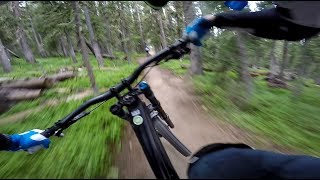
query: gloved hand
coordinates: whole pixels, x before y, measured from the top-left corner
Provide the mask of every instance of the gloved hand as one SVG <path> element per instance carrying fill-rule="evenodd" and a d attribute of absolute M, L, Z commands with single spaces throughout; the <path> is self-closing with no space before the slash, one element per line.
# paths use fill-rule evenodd
<path fill-rule="evenodd" d="M 44 136 L 40 134 L 44 130 L 36 129 L 32 129 L 34 130 L 27 131 L 23 133 L 10 135 L 9 137 L 11 138 L 12 144 L 12 145 L 9 150 L 14 151 L 22 150 L 27 151 L 31 154 L 37 151 L 43 147 L 46 148 L 48 148 L 51 141 L 47 138 Z"/>
<path fill-rule="evenodd" d="M 241 11 L 248 3 L 248 1 L 241 1 L 237 0 L 239 1 L 225 1 L 225 2 L 224 4 L 228 7 L 233 10 Z"/>
<path fill-rule="evenodd" d="M 186 27 L 185 31 L 185 35 L 188 36 L 192 43 L 196 45 L 196 46 L 200 46 L 202 45 L 201 41 L 204 36 L 209 33 L 210 28 L 213 26 L 213 22 L 214 16 L 209 15 L 207 16 L 206 16 L 196 19 Z"/>

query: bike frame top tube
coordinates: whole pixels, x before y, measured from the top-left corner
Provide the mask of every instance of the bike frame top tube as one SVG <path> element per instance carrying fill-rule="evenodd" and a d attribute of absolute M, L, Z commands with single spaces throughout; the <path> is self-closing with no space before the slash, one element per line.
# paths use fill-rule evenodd
<path fill-rule="evenodd" d="M 159 52 L 155 55 L 151 57 L 147 58 L 147 60 L 132 73 L 132 75 L 127 78 L 121 83 L 114 87 L 115 92 L 120 92 L 127 88 L 138 78 L 141 73 L 146 67 L 152 63 L 157 63 L 166 58 L 176 50 L 187 45 L 189 41 L 186 39 L 180 39 L 174 44 L 166 48 Z M 87 101 L 81 105 L 74 111 L 62 119 L 57 122 L 51 127 L 47 129 L 44 132 L 40 133 L 46 137 L 50 137 L 51 136 L 58 130 L 62 127 L 69 121 L 70 121 L 76 116 L 87 109 L 89 107 L 93 105 L 110 99 L 116 96 L 112 93 L 113 92 L 108 91 L 104 93 Z"/>

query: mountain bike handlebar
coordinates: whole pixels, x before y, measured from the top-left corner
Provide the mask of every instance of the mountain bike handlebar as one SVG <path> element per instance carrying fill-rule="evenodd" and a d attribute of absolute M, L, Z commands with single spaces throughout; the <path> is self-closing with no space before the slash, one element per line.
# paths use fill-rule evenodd
<path fill-rule="evenodd" d="M 180 39 L 172 45 L 166 48 L 159 52 L 155 55 L 147 58 L 146 62 L 141 65 L 127 78 L 123 79 L 121 83 L 112 88 L 112 91 L 108 90 L 108 91 L 98 96 L 88 100 L 71 113 L 62 119 L 56 122 L 52 127 L 48 128 L 43 132 L 41 134 L 48 138 L 49 137 L 55 134 L 58 130 L 62 130 L 67 128 L 74 123 L 79 119 L 89 114 L 90 113 L 83 113 L 87 108 L 93 105 L 101 102 L 106 101 L 116 96 L 115 92 L 119 93 L 127 88 L 131 88 L 131 86 L 147 66 L 153 63 L 158 64 L 161 60 L 177 59 L 181 57 L 185 54 L 189 53 L 190 50 L 187 46 L 190 41 L 186 38 Z"/>

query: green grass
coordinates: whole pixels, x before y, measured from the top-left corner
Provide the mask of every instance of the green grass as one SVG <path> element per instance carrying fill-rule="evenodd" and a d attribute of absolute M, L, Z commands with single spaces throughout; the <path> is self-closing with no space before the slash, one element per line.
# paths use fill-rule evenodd
<path fill-rule="evenodd" d="M 0 156 L 0 165 L 1 163 L 0 174 L 0 178 L 87 178 L 106 177 L 108 174 L 108 169 L 111 164 L 113 150 L 118 148 L 120 138 L 122 121 L 109 113 L 108 109 L 113 103 L 109 101 L 91 114 L 80 121 L 65 131 L 65 137 L 61 138 L 53 137 L 50 149 L 41 151 L 33 155 L 29 155 L 24 152 L 2 152 Z M 43 129 L 50 126 L 84 101 L 80 101 L 74 101 L 67 103 L 63 103 L 55 107 L 48 107 L 38 113 L 31 115 L 22 122 L 12 124 L 1 127 L 1 131 L 9 134 L 26 131 L 35 128 Z"/>
<path fill-rule="evenodd" d="M 216 77 L 214 73 L 209 73 L 204 76 L 195 78 L 194 81 L 197 93 L 199 93 L 204 103 L 210 108 L 213 113 L 221 118 L 230 122 L 244 129 L 263 135 L 277 144 L 308 154 L 320 156 L 318 149 L 320 140 L 319 132 L 320 128 L 320 97 L 319 88 L 313 87 L 304 87 L 304 93 L 299 97 L 294 97 L 290 90 L 283 89 L 269 88 L 266 82 L 261 79 L 255 79 L 255 88 L 253 96 L 249 102 L 247 108 L 243 109 L 235 105 L 235 97 L 239 98 L 236 86 L 229 85 L 225 87 L 222 85 L 218 86 L 215 82 Z"/>
<path fill-rule="evenodd" d="M 3 118 L 16 113 L 23 111 L 27 109 L 29 109 L 39 106 L 41 101 L 38 99 L 31 101 L 26 101 L 18 103 L 11 108 L 6 112 L 0 116 L 0 122 L 2 117 Z"/>
<path fill-rule="evenodd" d="M 117 177 L 117 169 L 112 166 L 112 160 L 114 153 L 118 151 L 120 146 L 121 132 L 123 121 L 110 113 L 109 108 L 116 99 L 112 99 L 72 126 L 65 131 L 65 137 L 61 138 L 54 137 L 50 138 L 52 142 L 49 149 L 40 151 L 35 154 L 30 155 L 25 152 L 2 152 L 0 155 L 0 178 L 96 178 Z M 37 113 L 32 114 L 22 121 L 1 126 L 1 132 L 10 134 L 23 132 L 35 128 L 44 129 L 50 126 L 55 122 L 65 116 L 90 97 L 84 98 L 86 99 L 63 102 L 57 106 L 47 107 Z M 85 72 L 76 78 L 67 80 L 46 91 L 41 97 L 34 101 L 19 103 L 6 113 L 0 117 L 0 122 L 2 117 L 27 109 L 40 106 L 41 102 L 53 98 L 64 99 L 69 95 L 82 90 L 90 88 L 89 80 Z M 90 60 L 93 66 L 97 84 L 100 89 L 104 88 L 108 88 L 119 83 L 121 79 L 129 75 L 137 65 L 136 63 L 129 64 L 125 61 L 120 60 L 106 61 L 106 67 L 116 67 L 112 70 L 98 70 L 95 58 L 91 56 Z M 39 71 L 41 66 L 49 72 L 53 72 L 62 67 L 71 66 L 69 58 L 48 58 L 42 59 L 38 58 L 38 64 L 32 65 L 24 63 L 26 66 L 20 69 L 19 64 L 13 64 L 14 71 L 6 76 L 9 77 L 29 77 L 42 75 Z M 56 88 L 67 88 L 70 90 L 63 94 L 56 93 Z M 74 67 L 79 67 L 82 58 L 78 57 L 79 63 Z M 23 73 L 25 68 L 25 72 L 30 71 L 34 71 L 31 73 Z"/>
<path fill-rule="evenodd" d="M 181 65 L 184 65 L 189 66 L 190 64 L 190 60 L 186 58 L 184 58 L 180 60 L 170 60 L 161 64 L 160 67 L 171 70 L 173 72 L 177 75 L 183 75 L 189 70 L 187 69 L 183 69 L 182 70 Z"/>
<path fill-rule="evenodd" d="M 114 62 L 114 65 L 110 65 L 109 67 L 115 67 L 115 69 L 105 70 L 94 69 L 94 74 L 96 78 L 96 82 L 99 88 L 106 88 L 111 86 L 109 85 L 115 85 L 120 82 L 121 79 L 126 77 L 135 69 L 133 68 L 138 66 L 135 64 L 129 64 L 125 61 L 121 61 L 121 65 L 119 62 Z M 90 88 L 89 78 L 84 78 L 88 76 L 84 68 L 79 74 L 79 76 L 73 79 L 68 80 L 61 83 L 57 84 L 57 87 L 66 87 L 71 88 L 71 90 L 86 88 Z M 121 66 L 121 68 L 118 67 Z"/>
<path fill-rule="evenodd" d="M 32 64 L 26 62 L 25 60 L 21 59 L 14 58 L 12 62 L 12 72 L 5 74 L 1 71 L 0 72 L 1 76 L 4 77 L 18 78 L 23 77 L 40 77 L 41 75 L 45 75 L 46 73 L 51 74 L 56 73 L 54 72 L 60 69 L 58 68 L 67 67 L 76 67 L 80 66 L 81 62 L 82 62 L 78 55 L 78 62 L 77 64 L 73 64 L 69 58 L 56 57 L 44 58 L 38 58 L 36 59 L 38 63 Z"/>
<path fill-rule="evenodd" d="M 77 58 L 78 62 L 75 64 L 73 64 L 71 58 L 59 57 L 37 58 L 36 57 L 37 63 L 33 64 L 27 63 L 24 59 L 20 59 L 14 58 L 12 62 L 12 72 L 8 73 L 4 73 L 1 67 L 0 69 L 0 73 L 1 77 L 17 78 L 24 77 L 39 77 L 46 74 L 53 74 L 57 72 L 60 68 L 71 67 L 77 68 L 82 66 L 83 62 L 80 54 L 77 54 Z M 111 60 L 106 58 L 107 61 L 105 61 L 105 66 L 110 67 L 112 67 L 128 63 L 122 59 L 126 56 L 121 52 L 115 52 L 115 57 L 119 57 L 120 61 L 118 60 Z M 97 68 L 97 62 L 94 56 L 90 54 L 89 58 L 92 66 Z M 134 53 L 132 56 L 133 59 L 143 56 L 143 54 Z"/>

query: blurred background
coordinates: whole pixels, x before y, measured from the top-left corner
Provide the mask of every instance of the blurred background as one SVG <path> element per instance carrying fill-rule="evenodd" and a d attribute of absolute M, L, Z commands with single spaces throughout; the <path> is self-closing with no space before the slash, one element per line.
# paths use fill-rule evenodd
<path fill-rule="evenodd" d="M 34 128 L 45 129 L 69 113 L 86 100 L 116 84 L 123 78 L 128 76 L 138 65 L 138 60 L 147 57 L 146 46 L 150 49 L 149 53 L 153 54 L 173 43 L 182 36 L 185 26 L 197 17 L 229 10 L 223 5 L 223 1 L 172 1 L 159 11 L 155 11 L 142 1 L 131 2 L 125 1 L 15 1 L 0 5 L 0 57 L 1 63 L 0 76 L 0 132 L 7 134 L 20 133 Z M 262 39 L 243 33 L 213 28 L 201 47 L 194 50 L 192 58 L 188 55 L 182 59 L 168 62 L 160 65 L 161 70 L 169 71 L 175 76 L 185 80 L 193 91 L 189 93 L 197 97 L 208 114 L 237 128 L 238 132 L 246 132 L 259 148 L 267 148 L 260 139 L 267 139 L 270 144 L 267 149 L 278 151 L 319 156 L 320 135 L 320 37 L 315 37 L 307 41 L 291 42 Z M 54 137 L 49 149 L 30 155 L 25 152 L 0 152 L 0 178 L 119 178 L 121 167 L 117 166 L 116 157 L 121 155 L 121 144 L 126 123 L 111 114 L 108 108 L 115 102 L 114 98 L 103 105 L 79 123 L 66 130 L 66 136 L 61 139 Z M 269 1 L 251 1 L 244 11 L 255 11 L 274 6 Z"/>

